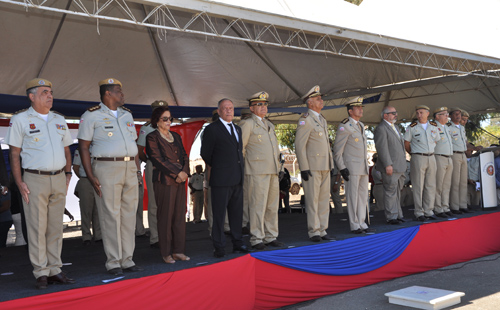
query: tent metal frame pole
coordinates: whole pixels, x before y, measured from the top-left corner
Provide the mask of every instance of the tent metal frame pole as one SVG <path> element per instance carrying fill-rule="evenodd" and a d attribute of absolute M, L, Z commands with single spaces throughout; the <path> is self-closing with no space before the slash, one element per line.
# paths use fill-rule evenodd
<path fill-rule="evenodd" d="M 59 36 L 61 30 L 66 18 L 67 14 L 65 12 L 62 16 L 51 43 L 44 58 L 37 75 L 37 77 L 40 77 L 50 56 L 54 46 Z M 73 0 L 68 0 L 68 2 L 66 6 L 66 12 L 70 7 Z"/>

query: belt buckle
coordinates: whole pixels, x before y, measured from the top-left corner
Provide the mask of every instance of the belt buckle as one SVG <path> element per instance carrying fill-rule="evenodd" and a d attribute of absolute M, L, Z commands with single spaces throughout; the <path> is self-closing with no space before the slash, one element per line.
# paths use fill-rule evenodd
<path fill-rule="evenodd" d="M 131 158 L 127 156 L 125 158 L 124 156 L 124 161 L 127 162 L 131 160 Z"/>

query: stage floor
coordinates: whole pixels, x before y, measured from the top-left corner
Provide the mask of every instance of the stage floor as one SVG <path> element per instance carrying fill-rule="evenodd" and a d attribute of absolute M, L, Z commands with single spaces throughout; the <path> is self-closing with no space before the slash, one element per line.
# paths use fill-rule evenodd
<path fill-rule="evenodd" d="M 101 285 L 114 277 L 107 273 L 104 264 L 106 259 L 101 243 L 95 243 L 84 248 L 80 237 L 64 238 L 62 257 L 64 265 L 63 270 L 72 278 L 76 280 L 76 284 L 68 285 L 51 285 L 45 290 L 35 290 L 35 280 L 32 273 L 32 267 L 29 260 L 26 247 L 8 247 L 0 250 L 0 282 L 2 286 L 0 293 L 0 301 L 4 301 L 84 287 Z M 137 265 L 144 267 L 145 271 L 125 274 L 123 279 L 130 279 L 212 264 L 244 255 L 231 253 L 232 246 L 228 237 L 226 250 L 228 254 L 224 259 L 215 259 L 212 254 L 213 248 L 208 232 L 208 223 L 197 224 L 187 223 L 186 254 L 191 257 L 191 261 L 172 264 L 164 264 L 158 249 L 149 247 L 149 238 L 136 238 L 136 244 L 134 260 Z M 290 214 L 279 214 L 280 241 L 284 242 L 288 247 L 295 247 L 315 244 L 307 238 L 306 213 L 292 213 Z M 413 219 L 413 211 L 411 207 L 403 209 L 405 217 L 408 221 L 399 225 L 390 225 L 386 224 L 383 211 L 372 212 L 370 228 L 376 229 L 376 233 L 387 232 L 402 228 L 410 227 L 423 224 Z M 328 232 L 339 240 L 351 238 L 363 238 L 366 234 L 356 235 L 350 232 L 346 213 L 336 214 L 331 213 Z M 463 218 L 498 212 L 497 208 L 486 211 L 478 210 L 470 214 L 460 215 L 456 218 Z M 248 245 L 249 236 L 244 236 L 245 241 Z M 433 223 L 437 221 L 429 221 L 424 223 Z M 71 225 L 68 230 L 75 229 Z M 449 221 L 445 219 L 440 221 Z"/>

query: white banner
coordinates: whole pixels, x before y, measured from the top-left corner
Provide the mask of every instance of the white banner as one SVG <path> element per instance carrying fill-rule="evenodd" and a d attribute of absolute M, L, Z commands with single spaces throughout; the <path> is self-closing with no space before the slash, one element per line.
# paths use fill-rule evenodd
<path fill-rule="evenodd" d="M 481 190 L 483 205 L 484 208 L 488 208 L 497 207 L 496 181 L 495 176 L 494 160 L 494 156 L 493 152 L 485 152 L 480 154 L 481 180 Z"/>

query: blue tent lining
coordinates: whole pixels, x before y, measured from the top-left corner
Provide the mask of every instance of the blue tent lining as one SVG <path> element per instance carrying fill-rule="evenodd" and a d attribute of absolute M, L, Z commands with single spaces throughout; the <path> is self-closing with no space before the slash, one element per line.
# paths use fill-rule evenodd
<path fill-rule="evenodd" d="M 382 233 L 358 238 L 354 238 L 321 244 L 288 249 L 265 252 L 261 252 L 250 254 L 255 258 L 270 263 L 293 269 L 317 274 L 338 276 L 345 275 L 355 275 L 365 273 L 379 268 L 389 263 L 398 257 L 406 248 L 418 232 L 420 226 L 396 230 L 392 232 Z"/>

